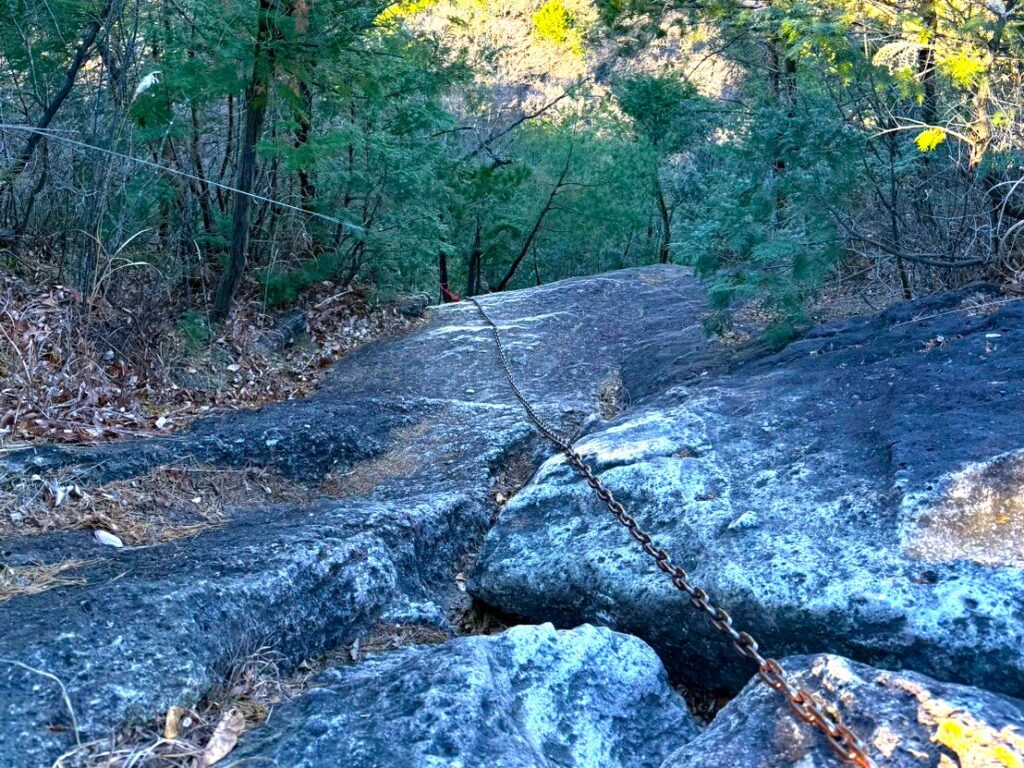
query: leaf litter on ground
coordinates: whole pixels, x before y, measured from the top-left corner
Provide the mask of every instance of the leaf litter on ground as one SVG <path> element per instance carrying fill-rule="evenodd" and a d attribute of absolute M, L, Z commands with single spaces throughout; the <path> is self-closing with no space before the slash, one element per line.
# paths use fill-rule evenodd
<path fill-rule="evenodd" d="M 154 327 L 144 327 L 136 312 L 54 282 L 33 286 L 10 275 L 0 275 L 0 451 L 13 450 L 41 442 L 90 443 L 145 434 L 163 434 L 183 429 L 197 418 L 219 409 L 249 408 L 310 395 L 318 386 L 330 364 L 368 342 L 408 332 L 420 321 L 403 315 L 395 306 L 372 305 L 365 290 L 341 290 L 329 280 L 313 286 L 297 305 L 305 314 L 305 341 L 275 350 L 265 344 L 279 317 L 255 298 L 240 302 L 226 324 L 208 339 L 191 338 L 175 321 L 173 309 Z"/>

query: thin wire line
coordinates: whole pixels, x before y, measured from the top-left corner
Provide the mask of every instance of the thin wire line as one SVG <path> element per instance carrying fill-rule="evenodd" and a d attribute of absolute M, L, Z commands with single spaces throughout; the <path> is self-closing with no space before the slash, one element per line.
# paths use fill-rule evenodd
<path fill-rule="evenodd" d="M 195 175 L 148 160 L 67 137 L 50 130 L 36 128 L 32 126 L 0 123 L 0 131 L 18 131 L 37 134 L 77 148 L 92 150 L 113 157 L 129 161 L 162 172 L 194 181 L 200 184 L 205 184 L 226 191 L 247 196 L 253 199 L 273 205 L 305 215 L 321 219 L 343 227 L 354 234 L 360 234 L 360 228 L 350 223 L 328 215 L 306 209 L 275 199 L 251 192 L 245 192 L 235 187 L 215 181 L 201 178 Z"/>
<path fill-rule="evenodd" d="M 973 306 L 963 306 L 948 310 L 932 314 L 919 317 L 893 324 L 891 327 L 898 327 L 906 325 L 926 321 L 935 318 L 959 312 L 966 312 L 983 309 L 988 307 L 1008 304 L 1018 302 L 1024 300 L 1024 296 L 992 301 Z"/>

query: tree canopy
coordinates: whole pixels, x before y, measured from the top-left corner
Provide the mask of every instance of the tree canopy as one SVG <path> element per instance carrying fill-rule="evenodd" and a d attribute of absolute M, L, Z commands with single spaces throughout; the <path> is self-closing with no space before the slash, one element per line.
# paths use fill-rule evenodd
<path fill-rule="evenodd" d="M 441 300 L 655 261 L 689 264 L 705 279 L 718 314 L 710 325 L 727 328 L 737 307 L 755 302 L 769 310 L 780 333 L 799 325 L 823 283 L 866 272 L 905 295 L 971 278 L 1020 278 L 1024 203 L 1021 175 L 1022 16 L 1016 0 L 775 1 L 519 0 L 499 4 L 473 0 L 150 0 L 0 0 L 0 132 L 3 266 L 24 274 L 46 269 L 82 292 L 120 302 L 162 302 L 220 323 L 238 292 L 259 292 L 268 305 L 288 305 L 309 284 L 326 279 L 370 285 L 382 296 L 424 290 Z"/>

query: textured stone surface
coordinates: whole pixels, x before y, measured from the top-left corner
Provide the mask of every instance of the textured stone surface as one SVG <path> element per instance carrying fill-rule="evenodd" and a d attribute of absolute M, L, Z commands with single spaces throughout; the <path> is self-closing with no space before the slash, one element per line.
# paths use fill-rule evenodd
<path fill-rule="evenodd" d="M 459 595 L 455 578 L 479 544 L 495 512 L 487 491 L 509 457 L 520 454 L 539 459 L 541 449 L 499 373 L 490 335 L 472 305 L 436 309 L 420 331 L 392 342 L 369 346 L 340 362 L 314 397 L 259 410 L 211 417 L 182 436 L 77 450 L 46 448 L 8 456 L 0 466 L 0 478 L 73 466 L 90 480 L 132 477 L 161 464 L 187 459 L 226 467 L 258 465 L 313 484 L 330 471 L 360 479 L 357 493 L 341 499 L 320 498 L 311 488 L 308 504 L 239 511 L 223 526 L 194 538 L 147 548 L 114 550 L 97 545 L 88 531 L 0 542 L 0 560 L 10 563 L 55 562 L 68 558 L 97 560 L 74 572 L 88 583 L 0 603 L 0 655 L 57 676 L 66 685 L 84 739 L 104 737 L 129 721 L 150 720 L 171 705 L 192 706 L 231 661 L 252 648 L 271 645 L 293 664 L 368 633 L 379 620 L 427 622 L 444 628 Z M 656 390 L 665 375 L 698 375 L 723 358 L 721 351 L 702 336 L 697 318 L 703 310 L 700 289 L 684 269 L 668 267 L 623 272 L 484 299 L 506 336 L 512 360 L 540 411 L 569 431 L 596 412 L 600 383 L 615 371 L 638 393 Z M 72 743 L 69 717 L 55 682 L 0 661 L 0 766 L 45 766 Z"/>
<path fill-rule="evenodd" d="M 836 703 L 845 723 L 858 735 L 878 764 L 890 768 L 1008 768 L 1024 765 L 1024 702 L 964 686 L 945 684 L 917 674 L 880 671 L 833 655 L 788 658 L 784 663 L 798 684 Z M 665 761 L 663 768 L 835 768 L 841 764 L 823 738 L 808 726 L 798 724 L 780 696 L 755 680 L 720 712 L 708 729 Z"/>
<path fill-rule="evenodd" d="M 970 290 L 896 307 L 880 316 L 853 319 L 820 328 L 778 353 L 669 390 L 578 441 L 577 448 L 590 457 L 607 483 L 678 562 L 775 655 L 831 651 L 886 668 L 904 668 L 1021 697 L 1024 691 L 1024 301 L 975 309 L 996 297 Z M 674 672 L 698 685 L 737 690 L 753 670 L 710 630 L 559 458 L 552 458 L 504 510 L 500 522 L 489 534 L 470 583 L 471 592 L 505 612 L 567 626 L 587 620 L 641 636 L 656 648 Z"/>
<path fill-rule="evenodd" d="M 277 709 L 269 722 L 246 736 L 235 758 L 245 764 L 272 765 L 284 768 L 317 768 L 321 766 L 412 768 L 422 766 L 493 766 L 531 768 L 656 768 L 669 753 L 697 735 L 697 727 L 681 698 L 670 688 L 662 666 L 654 652 L 639 639 L 588 626 L 561 633 L 548 626 L 518 626 L 500 635 L 461 638 L 438 646 L 420 646 L 372 657 L 357 666 L 331 669 L 317 681 L 318 689 Z"/>
<path fill-rule="evenodd" d="M 279 351 L 287 347 L 291 346 L 308 337 L 308 317 L 303 309 L 296 308 L 286 313 L 278 319 L 274 326 L 262 334 L 257 341 L 258 348 L 268 351 Z"/>
<path fill-rule="evenodd" d="M 578 445 L 647 528 L 775 655 L 827 652 L 1024 696 L 1024 302 L 977 309 L 993 296 L 977 291 L 949 294 L 818 329 L 775 355 L 730 355 L 702 336 L 700 290 L 684 269 L 663 267 L 618 273 L 488 298 L 525 391 L 540 412 L 566 432 L 585 431 Z M 87 582 L 0 603 L 0 766 L 45 766 L 74 742 L 59 685 L 11 660 L 58 677 L 66 687 L 83 739 L 102 738 L 130 722 L 151 721 L 171 705 L 194 705 L 232 661 L 252 648 L 272 646 L 287 667 L 365 635 L 380 621 L 425 623 L 446 629 L 462 597 L 455 579 L 485 542 L 470 581 L 470 590 L 506 612 L 561 625 L 602 624 L 646 639 L 677 676 L 703 687 L 738 691 L 753 673 L 694 614 L 560 459 L 551 459 L 506 508 L 494 530 L 488 490 L 510 461 L 538 462 L 544 453 L 500 375 L 489 334 L 472 305 L 454 305 L 431 312 L 422 329 L 402 339 L 367 347 L 338 364 L 314 398 L 213 417 L 181 436 L 77 450 L 46 448 L 5 457 L 0 478 L 73 467 L 91 481 L 130 477 L 184 459 L 226 467 L 261 465 L 311 486 L 308 503 L 234 511 L 224 525 L 191 539 L 145 548 L 101 548 L 87 531 L 0 542 L 0 561 L 21 565 L 74 558 L 95 560 L 74 572 Z M 638 640 L 591 628 L 559 635 L 548 628 L 521 628 L 504 635 L 407 650 L 325 673 L 322 688 L 280 708 L 267 726 L 249 733 L 238 754 L 296 766 L 372 765 L 377 753 L 407 765 L 657 765 L 635 749 L 650 738 L 660 760 L 694 733 L 650 651 Z M 798 662 L 822 678 L 898 768 L 918 752 L 933 760 L 946 701 L 971 719 L 941 727 L 950 739 L 978 731 L 1014 746 L 1021 705 L 995 695 L 926 680 L 910 672 L 890 675 L 835 660 Z M 752 689 L 666 767 L 830 765 L 763 693 Z M 603 382 L 621 381 L 631 408 L 610 425 L 596 416 Z M 344 498 L 315 485 L 329 472 L 351 478 Z"/>

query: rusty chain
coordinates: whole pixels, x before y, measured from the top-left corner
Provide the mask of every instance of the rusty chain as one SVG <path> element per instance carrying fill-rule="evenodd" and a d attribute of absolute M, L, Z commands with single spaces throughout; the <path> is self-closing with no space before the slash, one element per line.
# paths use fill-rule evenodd
<path fill-rule="evenodd" d="M 655 544 L 653 537 L 641 528 L 637 521 L 614 496 L 571 442 L 554 431 L 536 412 L 517 384 L 497 326 L 476 298 L 469 297 L 490 329 L 501 367 L 515 397 L 536 429 L 565 455 L 570 464 L 583 478 L 618 521 L 640 545 L 644 552 L 652 558 L 659 569 L 669 577 L 675 587 L 687 595 L 695 608 L 703 613 L 713 627 L 730 641 L 740 655 L 757 663 L 759 679 L 770 688 L 784 695 L 793 713 L 802 721 L 817 728 L 842 761 L 858 768 L 878 768 L 864 744 L 842 721 L 839 711 L 823 703 L 813 692 L 790 684 L 786 672 L 777 660 L 761 655 L 757 641 L 750 634 L 736 629 L 729 613 L 713 604 L 707 592 L 692 583 L 686 570 L 672 563 L 670 555 Z"/>

